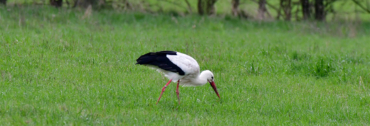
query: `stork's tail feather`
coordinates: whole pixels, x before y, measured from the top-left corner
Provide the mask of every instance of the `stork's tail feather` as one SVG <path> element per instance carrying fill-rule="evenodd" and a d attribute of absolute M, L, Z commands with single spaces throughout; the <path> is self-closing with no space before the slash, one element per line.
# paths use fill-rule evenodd
<path fill-rule="evenodd" d="M 152 52 L 148 53 L 139 57 L 136 61 L 137 61 L 136 64 L 142 65 L 149 64 L 149 63 L 154 61 L 156 57 L 152 56 L 151 53 Z"/>
<path fill-rule="evenodd" d="M 136 60 L 138 62 L 135 64 L 143 65 L 154 66 L 164 70 L 173 72 L 178 73 L 181 75 L 182 75 L 186 74 L 176 65 L 171 62 L 167 57 L 167 55 L 177 55 L 177 52 L 171 51 L 161 51 L 159 52 L 150 52 L 141 56 Z"/>
<path fill-rule="evenodd" d="M 162 59 L 166 57 L 166 55 L 176 55 L 176 52 L 172 51 L 161 51 L 159 52 L 150 52 L 145 54 L 141 56 L 136 60 L 137 62 L 136 64 L 144 65 L 146 64 L 150 64 L 154 65 L 152 63 L 157 61 L 160 60 L 164 60 Z"/>

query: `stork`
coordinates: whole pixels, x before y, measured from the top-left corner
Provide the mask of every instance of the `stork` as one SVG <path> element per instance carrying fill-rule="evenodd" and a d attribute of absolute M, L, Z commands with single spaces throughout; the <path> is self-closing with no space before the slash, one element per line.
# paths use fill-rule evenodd
<path fill-rule="evenodd" d="M 164 74 L 169 80 L 163 88 L 161 93 L 156 104 L 158 103 L 161 98 L 163 93 L 168 85 L 172 82 L 177 82 L 176 92 L 179 104 L 180 104 L 179 89 L 179 85 L 186 86 L 201 86 L 209 82 L 216 94 L 220 98 L 218 91 L 214 82 L 214 76 L 212 72 L 208 70 L 205 70 L 200 73 L 200 69 L 198 64 L 196 60 L 190 56 L 179 52 L 171 51 L 161 51 L 157 52 L 150 52 L 143 55 L 138 58 L 136 64 L 143 65 L 156 69 L 160 72 Z"/>

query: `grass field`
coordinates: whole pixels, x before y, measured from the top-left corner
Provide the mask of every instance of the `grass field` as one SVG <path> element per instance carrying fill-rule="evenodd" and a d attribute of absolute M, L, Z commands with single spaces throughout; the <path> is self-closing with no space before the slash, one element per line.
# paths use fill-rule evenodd
<path fill-rule="evenodd" d="M 0 125 L 202 125 L 370 125 L 370 120 L 370 36 L 370 24 L 366 22 L 358 23 L 345 22 L 323 23 L 293 22 L 258 22 L 235 19 L 231 17 L 201 17 L 195 16 L 175 17 L 167 15 L 150 15 L 135 13 L 125 13 L 114 11 L 93 12 L 91 16 L 83 19 L 84 11 L 35 7 L 16 8 L 8 7 L 0 10 L 0 114 Z M 160 102 L 155 104 L 162 88 L 168 80 L 157 72 L 144 66 L 135 65 L 136 58 L 148 51 L 173 50 L 189 54 L 198 60 L 202 70 L 209 69 L 215 73 L 215 81 L 222 100 L 219 100 L 209 85 L 198 87 L 180 87 L 181 105 L 177 103 L 174 83 L 167 88 Z"/>

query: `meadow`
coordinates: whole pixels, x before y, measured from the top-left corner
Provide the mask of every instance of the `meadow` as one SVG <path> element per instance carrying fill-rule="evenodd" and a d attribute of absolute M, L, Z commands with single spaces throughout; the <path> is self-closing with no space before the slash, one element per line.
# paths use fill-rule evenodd
<path fill-rule="evenodd" d="M 84 11 L 69 9 L 58 9 L 47 7 L 8 7 L 0 9 L 0 125 L 7 125 L 243 125 L 370 125 L 370 120 L 370 42 L 370 23 L 343 21 L 324 23 L 310 22 L 252 21 L 226 16 L 221 17 L 179 16 L 167 14 L 147 14 L 131 12 L 123 12 L 111 10 L 93 11 L 90 16 L 85 16 Z M 173 50 L 186 53 L 197 59 L 202 70 L 211 70 L 215 75 L 215 81 L 222 100 L 219 100 L 209 85 L 198 87 L 180 87 L 181 104 L 178 104 L 175 91 L 176 87 L 175 83 L 170 84 L 159 103 L 155 104 L 162 88 L 168 80 L 156 71 L 143 66 L 135 65 L 136 59 L 149 51 Z"/>

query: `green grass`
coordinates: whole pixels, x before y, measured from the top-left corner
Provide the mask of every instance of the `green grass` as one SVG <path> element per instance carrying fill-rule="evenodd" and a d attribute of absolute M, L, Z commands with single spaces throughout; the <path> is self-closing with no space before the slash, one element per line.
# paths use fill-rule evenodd
<path fill-rule="evenodd" d="M 200 17 L 196 16 L 174 17 L 167 15 L 151 15 L 110 11 L 93 12 L 90 18 L 82 19 L 84 12 L 72 10 L 43 7 L 31 7 L 19 8 L 9 7 L 0 9 L 0 100 L 0 124 L 5 125 L 167 125 L 345 125 L 369 125 L 370 115 L 370 84 L 370 62 L 369 23 L 354 24 L 346 22 L 322 23 L 296 22 L 257 22 L 235 19 L 231 17 Z M 208 69 L 214 72 L 216 84 L 221 97 L 219 101 L 210 86 L 192 87 L 180 87 L 181 104 L 178 105 L 175 90 L 175 84 L 170 84 L 158 105 L 155 104 L 162 88 L 168 80 L 157 72 L 144 66 L 135 65 L 136 58 L 150 51 L 159 51 L 161 50 L 174 50 L 189 54 L 198 60 L 202 70 Z"/>

